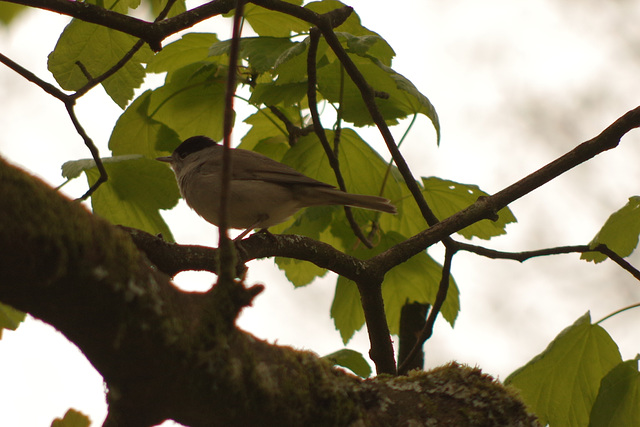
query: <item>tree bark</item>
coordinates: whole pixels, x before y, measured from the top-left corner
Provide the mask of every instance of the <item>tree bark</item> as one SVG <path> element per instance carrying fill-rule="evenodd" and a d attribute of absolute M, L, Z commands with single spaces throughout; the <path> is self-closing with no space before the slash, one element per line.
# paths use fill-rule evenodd
<path fill-rule="evenodd" d="M 339 426 L 423 425 L 429 421 L 443 425 L 538 425 L 513 392 L 477 370 L 453 364 L 428 372 L 414 372 L 408 377 L 383 376 L 373 380 L 362 380 L 331 366 L 314 354 L 266 343 L 235 327 L 236 313 L 261 291 L 261 287 L 246 288 L 242 282 L 218 283 L 207 294 L 183 293 L 138 250 L 128 233 L 91 214 L 81 204 L 67 199 L 41 181 L 0 160 L 0 300 L 54 326 L 76 345 L 105 379 L 109 412 L 105 426 L 152 426 L 170 418 L 187 426 L 316 425 Z"/>

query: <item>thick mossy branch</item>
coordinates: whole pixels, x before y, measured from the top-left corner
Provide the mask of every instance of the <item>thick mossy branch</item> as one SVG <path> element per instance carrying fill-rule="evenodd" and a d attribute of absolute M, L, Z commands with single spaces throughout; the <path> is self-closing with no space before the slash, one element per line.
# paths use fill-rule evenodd
<path fill-rule="evenodd" d="M 203 294 L 184 293 L 176 289 L 137 249 L 127 233 L 90 214 L 81 204 L 66 199 L 40 181 L 0 160 L 0 254 L 0 301 L 30 313 L 57 328 L 79 347 L 104 378 L 108 386 L 109 413 L 105 426 L 151 426 L 170 418 L 189 426 L 230 425 L 368 425 L 400 425 L 404 419 L 445 421 L 451 415 L 436 411 L 437 405 L 429 403 L 431 394 L 421 385 L 422 377 L 406 380 L 401 386 L 391 381 L 363 381 L 334 368 L 313 354 L 267 344 L 231 326 L 237 311 L 226 306 L 247 304 L 260 288 L 240 289 L 236 296 L 221 297 L 214 292 Z M 473 384 L 466 380 L 445 390 L 462 390 Z M 514 420 L 530 419 L 521 405 Z M 485 405 L 486 414 L 505 411 L 492 405 Z M 419 401 L 423 406 L 408 407 L 406 402 Z M 474 397 L 473 389 L 463 393 Z"/>

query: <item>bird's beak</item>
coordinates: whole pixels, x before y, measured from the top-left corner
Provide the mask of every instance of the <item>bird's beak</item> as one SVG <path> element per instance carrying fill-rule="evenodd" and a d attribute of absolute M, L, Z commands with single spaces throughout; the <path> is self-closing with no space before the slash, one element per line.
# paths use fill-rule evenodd
<path fill-rule="evenodd" d="M 171 163 L 173 159 L 171 158 L 173 157 L 160 157 L 156 158 L 156 160 L 164 162 Z"/>

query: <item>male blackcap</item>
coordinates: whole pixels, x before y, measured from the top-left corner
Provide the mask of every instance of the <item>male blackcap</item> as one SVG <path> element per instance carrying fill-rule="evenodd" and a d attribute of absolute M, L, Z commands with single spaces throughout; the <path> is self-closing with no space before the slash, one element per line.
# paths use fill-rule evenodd
<path fill-rule="evenodd" d="M 253 229 L 259 228 L 264 229 L 285 221 L 301 208 L 322 205 L 345 205 L 396 214 L 396 207 L 387 199 L 375 196 L 346 193 L 330 185 L 308 177 L 288 166 L 255 152 L 241 149 L 231 149 L 231 177 L 228 204 L 228 227 L 247 230 L 237 238 L 241 238 Z M 215 225 L 219 223 L 223 147 L 206 136 L 195 136 L 186 140 L 175 149 L 171 156 L 156 159 L 170 164 L 175 173 L 181 194 L 189 206 L 207 221 Z"/>

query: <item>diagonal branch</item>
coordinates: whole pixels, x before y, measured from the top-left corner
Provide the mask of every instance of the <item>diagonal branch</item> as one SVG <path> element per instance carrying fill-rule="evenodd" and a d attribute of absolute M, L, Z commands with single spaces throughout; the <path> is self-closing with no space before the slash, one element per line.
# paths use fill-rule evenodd
<path fill-rule="evenodd" d="M 174 17 L 153 23 L 105 9 L 92 3 L 63 0 L 4 0 L 9 2 L 50 11 L 73 17 L 83 21 L 96 24 L 132 35 L 145 41 L 155 51 L 162 50 L 161 42 L 168 36 L 192 26 L 213 16 L 227 13 L 235 7 L 235 0 L 214 0 Z"/>
<path fill-rule="evenodd" d="M 499 210 L 571 169 L 605 151 L 616 147 L 623 135 L 640 126 L 640 107 L 636 107 L 619 118 L 596 137 L 579 145 L 574 149 L 535 172 L 491 196 L 479 198 L 475 203 L 438 223 L 426 230 L 413 236 L 367 261 L 387 271 L 394 266 L 406 261 L 411 257 L 459 230 L 480 220 L 494 218 Z"/>

